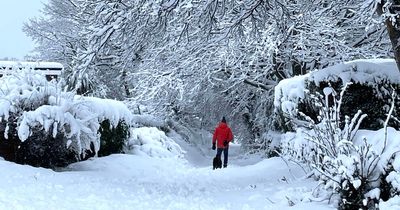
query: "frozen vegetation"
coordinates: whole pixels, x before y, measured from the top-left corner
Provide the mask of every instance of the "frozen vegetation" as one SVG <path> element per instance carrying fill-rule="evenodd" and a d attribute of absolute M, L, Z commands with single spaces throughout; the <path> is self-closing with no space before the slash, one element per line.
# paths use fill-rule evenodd
<path fill-rule="evenodd" d="M 64 69 L 58 81 L 48 81 L 27 62 L 2 62 L 12 68 L 0 69 L 8 75 L 0 78 L 0 137 L 1 171 L 0 209 L 228 209 L 329 209 L 352 210 L 400 209 L 400 164 L 399 151 L 400 105 L 398 93 L 400 89 L 400 52 L 399 43 L 400 29 L 399 2 L 386 0 L 293 1 L 289 0 L 210 0 L 206 1 L 176 0 L 105 0 L 47 0 L 40 17 L 31 19 L 22 29 L 38 44 L 30 59 L 58 62 L 35 64 Z M 222 117 L 226 117 L 234 133 L 228 169 L 211 170 L 211 161 L 215 153 L 210 149 L 212 132 Z"/>

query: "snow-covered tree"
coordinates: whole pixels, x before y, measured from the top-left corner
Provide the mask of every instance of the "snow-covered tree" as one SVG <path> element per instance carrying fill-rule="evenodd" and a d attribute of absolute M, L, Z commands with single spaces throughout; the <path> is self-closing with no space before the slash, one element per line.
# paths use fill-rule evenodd
<path fill-rule="evenodd" d="M 388 34 L 391 42 L 395 60 L 396 60 L 399 70 L 400 72 L 400 50 L 399 46 L 400 30 L 399 26 L 400 22 L 400 1 L 396 0 L 384 0 L 380 1 L 374 0 L 370 0 L 365 3 L 369 6 L 369 7 L 376 11 L 378 15 L 382 17 L 387 29 Z"/>
<path fill-rule="evenodd" d="M 25 33 L 33 39 L 37 44 L 36 50 L 39 54 L 37 59 L 56 61 L 61 62 L 69 73 L 72 65 L 73 65 L 72 61 L 75 56 L 77 56 L 77 50 L 82 46 L 85 41 L 85 37 L 81 33 L 82 29 L 86 26 L 87 19 L 89 14 L 83 13 L 80 12 L 79 4 L 79 0 L 71 0 L 67 1 L 59 0 L 50 0 L 45 6 L 42 12 L 43 16 L 32 19 L 27 23 L 25 24 L 23 29 Z"/>
<path fill-rule="evenodd" d="M 210 129 L 224 115 L 229 117 L 243 138 L 254 139 L 261 135 L 271 124 L 273 89 L 277 82 L 283 79 L 341 62 L 358 58 L 383 57 L 388 55 L 389 44 L 383 24 L 370 24 L 371 20 L 365 2 L 360 0 L 319 1 L 313 2 L 302 0 L 275 0 L 271 1 L 255 0 L 248 1 L 220 0 L 201 1 L 195 0 L 166 0 L 146 1 L 112 0 L 103 1 L 93 0 L 87 1 L 75 0 L 62 3 L 74 8 L 70 10 L 52 8 L 62 1 L 51 0 L 47 7 L 55 12 L 48 14 L 49 18 L 37 23 L 54 24 L 63 17 L 58 15 L 66 12 L 67 19 L 73 20 L 72 26 L 66 25 L 66 30 L 70 30 L 79 35 L 74 45 L 74 55 L 70 57 L 72 73 L 69 85 L 81 93 L 86 93 L 86 88 L 96 94 L 103 93 L 111 97 L 131 97 L 153 107 L 160 112 L 183 116 L 187 122 L 196 122 L 199 118 L 205 128 Z M 60 37 L 61 41 L 53 40 L 49 42 L 63 49 L 69 37 Z M 35 40 L 42 40 L 44 36 L 35 33 Z M 64 31 L 54 31 L 55 36 Z M 52 32 L 50 26 L 44 31 Z M 40 46 L 46 46 L 44 42 Z"/>

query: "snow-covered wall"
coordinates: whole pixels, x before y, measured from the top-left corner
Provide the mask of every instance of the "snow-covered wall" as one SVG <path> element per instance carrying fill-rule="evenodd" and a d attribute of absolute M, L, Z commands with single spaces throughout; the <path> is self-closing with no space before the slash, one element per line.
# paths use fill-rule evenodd
<path fill-rule="evenodd" d="M 32 62 L 12 61 L 0 61 L 0 75 L 6 74 L 10 74 L 21 71 L 22 69 L 37 70 L 46 75 L 53 75 L 60 76 L 64 68 L 62 64 L 57 62 Z"/>

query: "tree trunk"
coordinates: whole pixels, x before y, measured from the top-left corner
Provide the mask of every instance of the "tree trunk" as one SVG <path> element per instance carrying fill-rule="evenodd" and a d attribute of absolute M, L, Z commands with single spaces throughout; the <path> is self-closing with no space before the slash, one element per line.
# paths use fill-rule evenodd
<path fill-rule="evenodd" d="M 394 58 L 397 64 L 398 69 L 400 72 L 400 48 L 399 44 L 400 34 L 400 29 L 395 26 L 393 26 L 393 24 L 388 18 L 385 22 L 392 45 L 393 52 L 394 54 Z M 400 22 L 400 21 L 396 20 L 396 24 L 397 26 Z"/>
<path fill-rule="evenodd" d="M 123 85 L 123 86 L 125 93 L 126 97 L 130 97 L 131 95 L 128 83 L 127 72 L 125 68 L 124 68 L 121 73 L 121 78 Z"/>
<path fill-rule="evenodd" d="M 394 58 L 397 64 L 398 69 L 400 72 L 400 48 L 399 44 L 400 38 L 400 28 L 399 26 L 400 22 L 400 18 L 396 17 L 394 21 L 389 18 L 386 18 L 385 23 L 386 26 L 388 31 L 389 37 L 391 42 L 394 55 Z M 394 0 L 392 4 L 389 9 L 390 14 L 400 14 L 400 0 Z M 378 4 L 377 9 L 377 13 L 380 15 L 384 14 L 383 13 L 383 4 L 386 2 L 382 2 Z"/>

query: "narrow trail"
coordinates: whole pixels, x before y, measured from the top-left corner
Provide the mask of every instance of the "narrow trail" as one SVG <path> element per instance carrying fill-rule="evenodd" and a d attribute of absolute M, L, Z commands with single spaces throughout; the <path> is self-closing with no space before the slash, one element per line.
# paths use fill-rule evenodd
<path fill-rule="evenodd" d="M 209 134 L 194 131 L 191 136 L 192 137 L 191 144 L 176 136 L 171 136 L 181 147 L 186 152 L 184 157 L 192 166 L 197 168 L 204 167 L 211 167 L 213 158 L 216 154 L 216 150 L 211 150 L 212 142 L 212 136 Z M 229 166 L 244 166 L 257 163 L 262 160 L 262 156 L 252 155 L 253 156 L 246 155 L 244 151 L 242 151 L 240 144 L 230 143 L 229 150 Z"/>
<path fill-rule="evenodd" d="M 258 155 L 247 155 L 242 150 L 239 144 L 230 144 L 228 168 L 212 170 L 212 159 L 215 155 L 217 151 L 211 149 L 211 136 L 197 133 L 192 136 L 196 139 L 192 141 L 198 143 L 190 144 L 178 138 L 176 142 L 186 151 L 185 158 L 188 162 L 185 174 L 189 176 L 191 180 L 196 180 L 194 185 L 188 184 L 191 186 L 197 186 L 200 188 L 192 188 L 193 191 L 201 190 L 206 196 L 203 201 L 210 201 L 212 207 L 203 208 L 198 209 L 287 209 L 329 209 L 335 209 L 323 202 L 310 202 L 315 199 L 312 195 L 316 183 L 311 180 L 307 180 L 302 178 L 305 174 L 299 166 L 293 164 L 287 165 L 287 163 L 280 158 L 265 159 Z M 185 188 L 189 189 L 192 187 L 186 186 Z"/>

